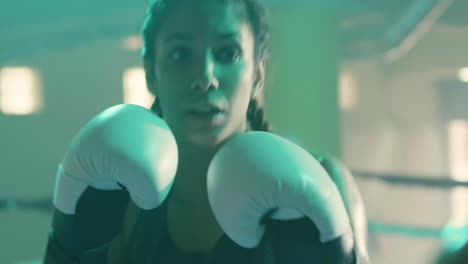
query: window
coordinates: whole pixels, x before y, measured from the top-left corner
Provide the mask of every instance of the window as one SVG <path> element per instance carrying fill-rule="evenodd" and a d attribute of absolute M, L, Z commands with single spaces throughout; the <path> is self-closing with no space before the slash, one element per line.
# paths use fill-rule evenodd
<path fill-rule="evenodd" d="M 43 106 L 42 90 L 39 75 L 36 70 L 28 67 L 6 67 L 4 68 L 0 68 L 0 112 L 10 115 L 27 115 L 39 112 Z"/>
<path fill-rule="evenodd" d="M 142 68 L 130 68 L 125 71 L 123 77 L 123 99 L 124 103 L 133 104 L 139 105 L 148 108 L 150 108 L 154 100 L 154 96 L 149 92 L 147 88 L 144 69 Z"/>
<path fill-rule="evenodd" d="M 347 72 L 343 72 L 340 74 L 339 81 L 339 104 L 341 111 L 346 112 L 347 112 L 355 108 L 357 103 L 356 85 L 356 81 L 354 77 L 351 73 Z"/>
<path fill-rule="evenodd" d="M 448 125 L 448 137 L 449 159 L 449 165 L 451 177 L 455 180 L 460 181 L 468 181 L 468 121 L 464 120 L 453 120 Z M 461 187 L 457 187 L 452 190 L 450 194 L 451 204 L 451 219 L 450 224 L 457 226 L 464 226 L 468 221 L 468 208 L 466 204 L 468 200 L 468 189 Z"/>

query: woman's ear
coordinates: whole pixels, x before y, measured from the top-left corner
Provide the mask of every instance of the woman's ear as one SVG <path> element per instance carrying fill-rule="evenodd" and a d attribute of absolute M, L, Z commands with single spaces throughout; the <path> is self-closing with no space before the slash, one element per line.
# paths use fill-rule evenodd
<path fill-rule="evenodd" d="M 265 80 L 265 60 L 262 59 L 258 64 L 256 69 L 255 72 L 255 79 L 253 85 L 251 97 L 254 98 L 256 98 L 263 88 Z"/>

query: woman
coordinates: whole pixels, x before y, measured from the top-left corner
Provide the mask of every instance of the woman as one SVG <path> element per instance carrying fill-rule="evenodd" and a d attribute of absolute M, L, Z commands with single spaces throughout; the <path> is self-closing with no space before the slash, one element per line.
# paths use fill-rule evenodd
<path fill-rule="evenodd" d="M 276 211 L 269 211 L 262 219 L 266 227 L 265 235 L 258 238 L 260 242 L 249 248 L 241 246 L 227 236 L 210 200 L 207 179 L 209 167 L 219 150 L 232 139 L 250 130 L 270 131 L 269 126 L 257 101 L 257 96 L 263 87 L 269 39 L 269 28 L 264 8 L 257 0 L 155 0 L 148 9 L 143 29 L 144 48 L 143 55 L 148 87 L 157 98 L 151 110 L 166 121 L 177 143 L 178 157 L 177 171 L 170 189 L 166 191 L 158 206 L 145 208 L 128 197 L 127 191 L 89 186 L 76 203 L 76 211 L 59 210 L 63 200 L 70 200 L 61 184 L 56 187 L 56 210 L 45 263 L 146 263 L 298 263 L 355 263 L 367 260 L 365 250 L 366 222 L 361 199 L 350 174 L 337 161 L 317 157 L 335 183 L 344 202 L 353 229 L 351 251 L 347 250 L 345 235 L 323 243 L 319 239 L 320 229 L 308 217 L 292 217 L 281 221 L 269 218 Z M 128 183 L 116 182 L 128 190 Z"/>

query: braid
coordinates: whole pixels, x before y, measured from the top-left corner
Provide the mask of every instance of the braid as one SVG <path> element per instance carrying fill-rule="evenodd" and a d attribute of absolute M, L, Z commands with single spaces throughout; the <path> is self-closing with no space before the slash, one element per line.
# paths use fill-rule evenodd
<path fill-rule="evenodd" d="M 151 111 L 155 112 L 154 113 L 162 118 L 163 118 L 163 114 L 161 109 L 160 104 L 159 96 L 156 96 L 155 100 L 152 105 L 151 107 Z"/>
<path fill-rule="evenodd" d="M 264 110 L 259 106 L 257 101 L 256 99 L 252 99 L 249 104 L 247 115 L 247 118 L 249 122 L 251 127 L 253 130 L 271 132 L 272 128 L 268 121 L 267 121 L 265 117 Z"/>

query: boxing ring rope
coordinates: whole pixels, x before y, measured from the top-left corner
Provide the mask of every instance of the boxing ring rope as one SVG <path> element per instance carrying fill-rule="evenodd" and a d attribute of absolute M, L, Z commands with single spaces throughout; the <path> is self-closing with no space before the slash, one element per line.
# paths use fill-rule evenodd
<path fill-rule="evenodd" d="M 408 175 L 400 176 L 402 175 L 381 174 L 365 172 L 353 171 L 353 175 L 358 179 L 369 180 L 377 180 L 385 182 L 387 184 L 395 185 L 416 186 L 420 186 L 430 188 L 436 188 L 449 189 L 457 187 L 468 187 L 468 181 L 457 181 L 449 178 L 449 176 L 446 176 L 434 178 L 430 178 L 412 175 Z"/>

